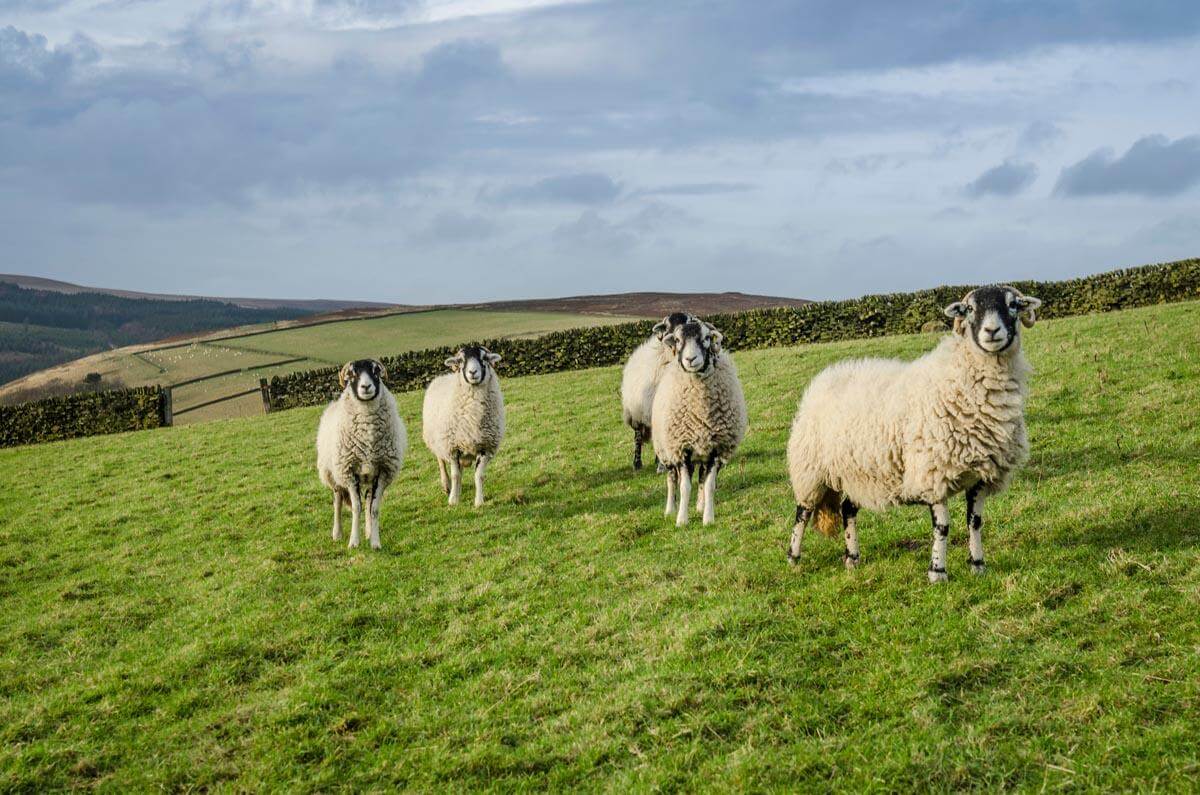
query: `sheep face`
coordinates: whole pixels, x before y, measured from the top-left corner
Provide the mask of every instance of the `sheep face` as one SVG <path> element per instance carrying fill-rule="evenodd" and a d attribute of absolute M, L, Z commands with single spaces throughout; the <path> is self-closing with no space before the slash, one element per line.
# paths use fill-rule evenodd
<path fill-rule="evenodd" d="M 1039 299 L 1023 295 L 1011 286 L 987 286 L 971 291 L 961 301 L 948 305 L 943 312 L 954 321 L 954 332 L 962 336 L 969 336 L 977 348 L 985 353 L 994 354 L 1017 350 L 1019 346 L 1019 326 L 1032 327 L 1036 320 L 1036 311 L 1041 304 Z"/>
<path fill-rule="evenodd" d="M 452 371 L 458 373 L 466 383 L 473 386 L 483 383 L 488 375 L 488 370 L 501 360 L 501 356 L 491 352 L 480 346 L 464 346 L 454 356 L 445 360 L 445 365 Z"/>
<path fill-rule="evenodd" d="M 363 359 L 350 362 L 343 366 L 339 375 L 340 383 L 344 390 L 349 384 L 352 393 L 355 398 L 363 402 L 370 402 L 380 394 L 382 382 L 386 375 L 386 370 L 380 362 L 372 359 Z"/>
<path fill-rule="evenodd" d="M 723 335 L 709 324 L 692 319 L 677 327 L 664 341 L 670 345 L 680 366 L 685 372 L 702 375 L 709 372 L 721 349 Z"/>
<path fill-rule="evenodd" d="M 653 333 L 661 342 L 669 335 L 674 333 L 675 329 L 683 325 L 688 322 L 697 320 L 694 316 L 681 312 L 676 312 L 667 316 L 653 327 Z"/>

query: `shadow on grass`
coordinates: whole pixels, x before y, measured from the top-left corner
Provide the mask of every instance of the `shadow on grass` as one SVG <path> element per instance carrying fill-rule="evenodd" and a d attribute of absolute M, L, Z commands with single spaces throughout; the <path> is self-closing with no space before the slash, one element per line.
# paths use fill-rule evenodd
<path fill-rule="evenodd" d="M 1109 519 L 1082 524 L 1074 530 L 1060 534 L 1056 542 L 1067 547 L 1089 547 L 1104 555 L 1116 547 L 1141 552 L 1159 552 L 1174 549 L 1192 549 L 1200 546 L 1200 505 L 1182 505 L 1177 508 L 1156 507 L 1148 510 L 1135 509 L 1126 514 L 1114 513 Z"/>

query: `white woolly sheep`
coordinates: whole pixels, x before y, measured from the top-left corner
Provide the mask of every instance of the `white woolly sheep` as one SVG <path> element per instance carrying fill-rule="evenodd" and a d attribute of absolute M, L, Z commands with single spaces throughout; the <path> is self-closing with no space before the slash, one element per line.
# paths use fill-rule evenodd
<path fill-rule="evenodd" d="M 667 497 L 665 515 L 669 516 L 676 511 L 676 484 L 680 488 L 676 524 L 682 527 L 688 522 L 692 471 L 698 469 L 698 508 L 703 505 L 703 524 L 711 524 L 715 517 L 715 493 L 717 474 L 730 459 L 744 437 L 748 423 L 744 396 L 734 363 L 728 353 L 722 351 L 722 334 L 709 324 L 692 319 L 664 337 L 674 355 L 671 365 L 666 368 L 653 400 L 651 429 L 655 454 L 667 469 Z"/>
<path fill-rule="evenodd" d="M 441 485 L 450 505 L 458 505 L 461 493 L 462 465 L 473 460 L 475 465 L 475 507 L 482 506 L 484 501 L 484 472 L 489 461 L 497 452 L 505 434 L 505 408 L 495 367 L 502 357 L 479 346 L 466 346 L 444 362 L 452 372 L 439 376 L 432 381 L 426 391 L 423 406 L 423 438 L 426 445 L 438 460 Z"/>
<path fill-rule="evenodd" d="M 672 360 L 673 355 L 670 345 L 664 342 L 664 336 L 672 332 L 679 326 L 695 318 L 685 313 L 677 312 L 669 315 L 653 327 L 653 334 L 632 353 L 623 370 L 621 388 L 621 397 L 624 421 L 634 432 L 633 468 L 638 471 L 642 466 L 642 448 L 644 443 L 651 440 L 651 416 L 655 392 L 665 370 Z"/>
<path fill-rule="evenodd" d="M 341 516 L 343 500 L 349 499 L 352 511 L 352 524 L 349 546 L 355 549 L 360 543 L 359 514 L 365 513 L 367 532 L 371 548 L 380 549 L 379 528 L 379 512 L 384 492 L 402 467 L 407 445 L 406 428 L 397 411 L 394 398 L 383 382 L 387 372 L 378 361 L 365 359 L 347 363 L 339 372 L 342 394 L 327 406 L 320 419 L 317 437 L 317 469 L 321 481 L 333 491 L 334 507 L 332 538 L 336 541 L 341 539 Z"/>
<path fill-rule="evenodd" d="M 847 361 L 830 366 L 811 380 L 794 418 L 787 453 L 789 473 L 796 503 L 796 517 L 787 556 L 793 565 L 798 561 L 805 527 L 813 519 L 819 531 L 832 536 L 840 518 L 845 530 L 845 565 L 852 569 L 860 558 L 855 516 L 859 508 L 882 509 L 892 505 L 923 504 L 930 506 L 933 536 L 929 581 L 945 581 L 950 498 L 965 490 L 971 571 L 983 572 L 982 520 L 984 499 L 1003 490 L 1029 453 L 1023 410 L 1030 367 L 1022 351 L 1018 324 L 1033 327 L 1040 301 L 1006 285 L 977 288 L 943 310 L 954 320 L 954 330 L 933 351 L 911 362 L 875 359 Z"/>

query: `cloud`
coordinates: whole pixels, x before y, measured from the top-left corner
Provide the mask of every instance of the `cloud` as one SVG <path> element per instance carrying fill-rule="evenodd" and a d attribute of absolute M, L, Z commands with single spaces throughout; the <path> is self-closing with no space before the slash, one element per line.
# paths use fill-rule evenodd
<path fill-rule="evenodd" d="M 1132 194 L 1150 197 L 1161 197 L 1179 194 L 1200 182 L 1200 135 L 1188 136 L 1172 141 L 1161 135 L 1150 135 L 1137 140 L 1126 153 L 1118 157 L 1109 149 L 1098 150 L 1082 160 L 1062 170 L 1054 190 L 1055 195 L 1074 197 L 1113 194 Z"/>
<path fill-rule="evenodd" d="M 473 242 L 483 240 L 494 236 L 496 232 L 496 225 L 486 217 L 479 215 L 470 215 L 454 210 L 441 211 L 433 217 L 429 225 L 414 237 L 419 242 L 435 244 Z"/>
<path fill-rule="evenodd" d="M 1062 129 L 1051 122 L 1043 120 L 1031 122 L 1021 133 L 1017 142 L 1018 148 L 1024 150 L 1039 150 L 1047 148 L 1063 140 L 1066 136 Z"/>
<path fill-rule="evenodd" d="M 589 205 L 599 205 L 612 203 L 621 194 L 621 186 L 607 175 L 596 173 L 578 173 L 545 178 L 528 185 L 517 185 L 496 189 L 486 189 L 480 193 L 480 200 L 494 204 L 532 204 L 547 203 Z"/>
<path fill-rule="evenodd" d="M 494 44 L 478 40 L 456 40 L 436 46 L 424 55 L 421 71 L 417 80 L 417 86 L 422 90 L 438 92 L 459 91 L 503 77 L 507 73 L 499 50 Z"/>
<path fill-rule="evenodd" d="M 965 186 L 964 191 L 970 198 L 979 198 L 990 195 L 999 196 L 1014 196 L 1029 187 L 1037 178 L 1038 168 L 1032 163 L 1007 160 L 1001 164 L 987 170 Z"/>
<path fill-rule="evenodd" d="M 662 195 L 697 196 L 739 193 L 753 190 L 754 186 L 750 183 L 740 182 L 702 182 L 698 183 L 681 183 L 665 185 L 644 189 L 637 192 L 643 195 L 653 196 Z"/>

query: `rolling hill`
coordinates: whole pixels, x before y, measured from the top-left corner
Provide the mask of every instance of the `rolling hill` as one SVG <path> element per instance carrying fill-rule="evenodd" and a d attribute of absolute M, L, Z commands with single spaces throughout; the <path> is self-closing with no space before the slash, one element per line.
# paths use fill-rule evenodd
<path fill-rule="evenodd" d="M 919 507 L 860 514 L 863 563 L 854 573 L 841 568 L 841 543 L 810 537 L 802 566 L 790 570 L 783 556 L 793 513 L 782 452 L 797 399 L 810 377 L 833 360 L 866 355 L 916 356 L 937 342 L 927 335 L 739 352 L 752 429 L 719 486 L 716 525 L 677 529 L 662 514 L 662 478 L 631 471 L 614 367 L 504 381 L 510 435 L 489 471 L 489 503 L 481 510 L 445 506 L 432 457 L 420 445 L 420 393 L 397 396 L 413 444 L 406 465 L 383 503 L 382 552 L 350 551 L 329 539 L 330 501 L 312 469 L 317 408 L 160 430 L 0 450 L 0 693 L 0 790 L 64 789 L 752 790 L 1124 790 L 1191 791 L 1200 769 L 1198 610 L 1200 606 L 1200 422 L 1200 302 L 1041 322 L 1024 336 L 1035 370 L 1028 413 L 1032 458 L 1008 492 L 987 504 L 988 574 L 969 577 L 961 503 L 954 504 L 949 584 L 927 585 L 928 517 Z"/>

